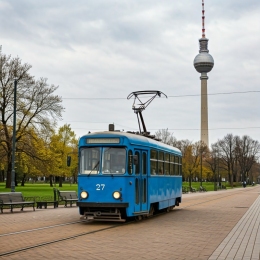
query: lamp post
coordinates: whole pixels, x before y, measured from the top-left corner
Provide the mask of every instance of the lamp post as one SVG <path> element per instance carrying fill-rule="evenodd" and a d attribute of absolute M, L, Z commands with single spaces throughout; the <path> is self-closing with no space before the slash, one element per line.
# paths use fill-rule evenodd
<path fill-rule="evenodd" d="M 13 130 L 12 147 L 12 163 L 11 180 L 11 192 L 15 192 L 15 161 L 16 143 L 16 102 L 17 84 L 17 79 L 15 79 L 14 82 L 14 104 L 13 121 Z"/>
<path fill-rule="evenodd" d="M 200 185 L 202 189 L 202 149 L 201 147 L 200 155 L 201 159 L 200 157 L 201 162 L 200 167 L 200 173 L 201 177 L 200 175 L 201 178 Z"/>
<path fill-rule="evenodd" d="M 217 175 L 216 177 L 217 173 L 219 176 L 219 150 L 216 151 L 216 157 L 217 155 L 216 162 L 215 160 L 216 166 L 214 176 L 214 191 L 217 191 Z"/>

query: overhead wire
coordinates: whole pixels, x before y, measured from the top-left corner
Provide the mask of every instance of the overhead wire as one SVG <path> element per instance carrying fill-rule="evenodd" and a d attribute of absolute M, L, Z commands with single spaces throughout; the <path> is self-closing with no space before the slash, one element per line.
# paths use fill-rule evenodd
<path fill-rule="evenodd" d="M 71 100 L 76 99 L 74 100 L 82 99 L 99 100 L 124 100 L 127 98 L 123 98 L 119 97 L 120 98 L 114 97 L 64 97 L 63 99 L 69 100 L 69 99 Z M 210 93 L 206 94 L 209 96 L 218 95 L 222 95 L 239 94 L 257 93 L 260 93 L 260 90 L 254 90 L 250 91 L 242 91 L 224 92 Z M 184 95 L 169 95 L 168 98 L 189 97 L 192 97 L 201 96 L 201 94 L 186 94 Z M 164 98 L 163 96 L 162 98 Z"/>
<path fill-rule="evenodd" d="M 260 93 L 260 91 L 256 90 L 253 90 L 249 91 L 241 91 L 225 92 L 209 93 L 207 94 L 208 96 L 221 95 L 242 94 L 255 93 Z M 124 100 L 127 98 L 116 98 L 106 97 L 108 98 L 100 97 L 78 97 L 80 98 L 74 97 L 76 98 L 70 97 L 72 98 L 64 98 L 62 99 L 73 100 L 85 99 L 90 100 Z M 233 127 L 229 128 L 215 128 L 207 129 L 212 131 L 215 130 L 223 130 L 246 129 L 259 129 L 260 127 L 238 127 L 236 128 Z M 186 94 L 184 95 L 169 95 L 168 98 L 191 97 L 194 97 L 201 96 L 201 94 Z M 169 129 L 167 130 L 176 131 L 199 131 L 202 129 L 191 129 L 185 128 L 187 129 Z M 104 124 L 107 122 L 88 122 L 88 124 L 92 124 L 93 123 L 97 124 L 102 123 L 100 124 Z M 82 123 L 86 121 L 84 121 L 70 121 L 70 123 Z M 88 127 L 88 130 L 92 131 L 93 130 L 104 130 L 102 129 L 89 129 Z M 73 128 L 76 129 L 85 129 L 87 128 Z M 160 129 L 149 129 L 155 131 Z"/>

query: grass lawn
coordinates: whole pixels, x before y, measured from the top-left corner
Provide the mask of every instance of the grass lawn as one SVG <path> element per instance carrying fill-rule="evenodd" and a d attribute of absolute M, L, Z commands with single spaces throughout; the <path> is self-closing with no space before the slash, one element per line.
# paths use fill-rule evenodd
<path fill-rule="evenodd" d="M 54 189 L 73 191 L 77 191 L 77 184 L 75 184 L 63 183 L 61 188 L 58 184 L 57 184 L 52 187 L 51 188 L 49 183 L 33 183 L 35 184 L 29 183 L 25 183 L 25 186 L 20 186 L 20 185 L 15 187 L 15 191 L 18 192 L 22 192 L 23 196 L 25 197 L 48 196 L 54 196 Z M 5 188 L 5 184 L 6 183 L 2 182 L 0 184 L 0 192 L 9 192 L 12 190 L 8 188 L 8 189 Z"/>
<path fill-rule="evenodd" d="M 206 188 L 207 191 L 214 191 L 214 183 L 212 182 L 202 182 L 202 186 Z M 200 182 L 192 182 L 191 185 L 194 188 L 196 188 L 196 190 L 199 190 L 200 186 Z M 185 187 L 189 187 L 189 182 L 183 182 L 183 184 L 181 184 Z"/>
<path fill-rule="evenodd" d="M 206 188 L 207 191 L 214 191 L 214 182 L 202 182 L 202 186 Z M 200 182 L 192 182 L 192 186 L 191 184 L 192 187 L 197 189 L 198 191 L 200 187 Z M 183 186 L 185 187 L 189 187 L 189 182 L 183 182 Z M 227 186 L 227 184 L 223 182 L 222 181 L 222 185 L 225 185 L 227 189 L 232 188 L 229 186 Z M 237 185 L 233 187 L 242 187 L 241 183 L 239 186 Z"/>
<path fill-rule="evenodd" d="M 26 197 L 35 197 L 40 196 L 38 197 L 45 196 L 54 196 L 54 189 L 64 190 L 73 191 L 77 191 L 77 184 L 75 184 L 63 183 L 61 188 L 58 184 L 57 184 L 52 187 L 51 188 L 49 183 L 25 183 L 25 186 L 16 186 L 15 189 L 16 192 L 22 192 L 23 196 Z M 214 191 L 214 183 L 212 182 L 204 182 L 203 181 L 202 186 L 206 188 L 207 191 Z M 5 184 L 4 182 L 0 182 L 0 192 L 10 192 L 11 190 L 12 189 L 7 189 L 5 188 Z M 198 191 L 200 186 L 200 182 L 192 182 L 192 187 L 197 189 Z M 189 187 L 189 182 L 183 182 L 182 186 L 186 187 Z M 222 184 L 225 185 L 225 183 Z M 231 187 L 226 187 L 229 188 Z"/>

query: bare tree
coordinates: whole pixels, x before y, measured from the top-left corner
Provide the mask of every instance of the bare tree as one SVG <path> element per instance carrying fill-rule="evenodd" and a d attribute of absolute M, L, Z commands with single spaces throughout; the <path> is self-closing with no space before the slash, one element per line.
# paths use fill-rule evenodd
<path fill-rule="evenodd" d="M 1 149 L 4 150 L 7 163 L 7 174 L 6 187 L 11 188 L 12 148 L 12 131 L 14 107 L 14 80 L 17 79 L 17 106 L 16 115 L 17 119 L 16 126 L 16 139 L 17 147 L 24 147 L 18 143 L 23 140 L 25 135 L 30 135 L 29 129 L 33 129 L 37 133 L 44 129 L 48 129 L 56 123 L 57 119 L 61 118 L 61 114 L 63 110 L 61 97 L 54 94 L 58 87 L 53 85 L 49 86 L 47 83 L 47 79 L 41 77 L 39 80 L 35 80 L 29 73 L 31 67 L 28 63 L 22 64 L 20 58 L 11 58 L 11 56 L 4 55 L 0 48 L 0 125 L 1 145 Z M 23 151 L 28 153 L 28 149 Z"/>
<path fill-rule="evenodd" d="M 242 181 L 247 181 L 249 176 L 249 172 L 253 165 L 257 163 L 258 157 L 259 159 L 260 146 L 259 142 L 253 139 L 246 135 L 241 138 L 237 138 L 236 141 L 236 152 L 240 168 L 242 179 Z"/>
<path fill-rule="evenodd" d="M 182 152 L 182 156 L 185 157 L 185 154 L 186 156 L 188 150 L 187 149 L 192 145 L 192 141 L 191 141 L 187 139 L 183 140 L 181 140 L 177 141 L 172 145 L 176 147 Z"/>
<path fill-rule="evenodd" d="M 216 191 L 216 175 L 218 170 L 219 172 L 219 159 L 220 161 L 219 154 L 220 149 L 218 143 L 218 142 L 211 145 L 211 150 L 208 157 L 205 161 L 207 165 L 208 165 L 212 172 L 214 177 L 214 188 Z"/>
<path fill-rule="evenodd" d="M 227 134 L 223 139 L 218 141 L 219 150 L 221 158 L 223 165 L 227 171 L 228 175 L 228 178 L 231 185 L 233 188 L 234 171 L 234 167 L 236 159 L 235 148 L 236 150 L 236 142 L 237 136 L 233 136 L 233 134 Z"/>
<path fill-rule="evenodd" d="M 162 142 L 169 145 L 173 146 L 174 144 L 175 142 L 176 144 L 176 139 L 173 135 L 173 133 L 171 133 L 167 130 L 169 129 L 160 129 L 162 130 L 158 130 L 155 134 L 156 139 L 162 140 L 160 141 Z"/>

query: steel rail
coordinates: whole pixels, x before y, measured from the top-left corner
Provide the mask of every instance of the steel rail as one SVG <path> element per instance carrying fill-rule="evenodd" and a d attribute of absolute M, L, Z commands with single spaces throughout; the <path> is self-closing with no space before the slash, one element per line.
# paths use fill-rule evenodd
<path fill-rule="evenodd" d="M 46 229 L 59 227 L 62 226 L 70 225 L 78 223 L 81 223 L 81 221 L 77 221 L 75 222 L 71 222 L 59 224 L 48 226 L 36 228 L 34 229 L 24 230 L 13 232 L 8 233 L 0 234 L 0 237 L 8 236 L 13 235 L 25 233 L 30 232 L 39 231 L 37 230 L 42 230 Z"/>

